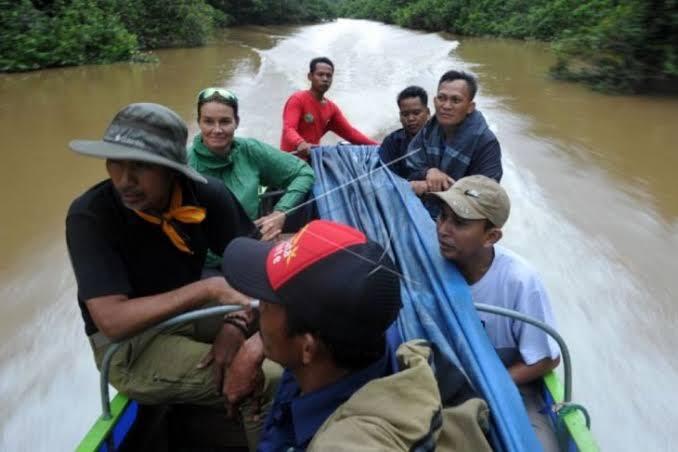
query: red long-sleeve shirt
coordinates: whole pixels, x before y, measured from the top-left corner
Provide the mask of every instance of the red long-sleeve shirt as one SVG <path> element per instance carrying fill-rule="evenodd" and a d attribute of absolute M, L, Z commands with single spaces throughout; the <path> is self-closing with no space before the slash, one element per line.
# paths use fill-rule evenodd
<path fill-rule="evenodd" d="M 309 90 L 296 92 L 288 98 L 283 111 L 283 128 L 280 149 L 289 152 L 295 150 L 302 140 L 312 144 L 318 144 L 325 133 L 331 131 L 353 144 L 379 144 L 377 142 L 368 138 L 350 124 L 336 105 L 328 99 L 319 102 Z"/>

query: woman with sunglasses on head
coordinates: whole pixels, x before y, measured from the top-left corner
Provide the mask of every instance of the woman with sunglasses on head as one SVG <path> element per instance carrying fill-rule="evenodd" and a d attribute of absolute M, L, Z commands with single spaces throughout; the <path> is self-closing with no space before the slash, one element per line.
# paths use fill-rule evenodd
<path fill-rule="evenodd" d="M 234 93 L 222 88 L 206 88 L 198 94 L 197 103 L 198 123 L 200 130 L 189 149 L 189 164 L 202 174 L 221 179 L 241 203 L 246 213 L 260 229 L 263 240 L 275 239 L 282 231 L 288 211 L 302 202 L 313 184 L 314 174 L 310 166 L 300 159 L 253 138 L 235 137 L 235 131 L 239 125 L 238 100 Z M 258 218 L 260 202 L 258 189 L 262 186 L 285 190 L 284 194 L 274 207 L 271 214 Z"/>

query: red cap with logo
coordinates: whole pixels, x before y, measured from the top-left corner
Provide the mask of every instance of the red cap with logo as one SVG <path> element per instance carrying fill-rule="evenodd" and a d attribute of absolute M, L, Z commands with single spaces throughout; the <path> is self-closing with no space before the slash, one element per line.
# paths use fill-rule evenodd
<path fill-rule="evenodd" d="M 289 240 L 274 244 L 247 238 L 238 238 L 232 241 L 224 252 L 223 268 L 226 279 L 234 288 L 245 294 L 267 302 L 302 307 L 305 319 L 312 326 L 335 338 L 356 343 L 380 337 L 397 316 L 401 305 L 399 275 L 391 259 L 380 245 L 370 240 L 361 232 L 349 226 L 324 220 L 316 220 L 308 224 Z"/>

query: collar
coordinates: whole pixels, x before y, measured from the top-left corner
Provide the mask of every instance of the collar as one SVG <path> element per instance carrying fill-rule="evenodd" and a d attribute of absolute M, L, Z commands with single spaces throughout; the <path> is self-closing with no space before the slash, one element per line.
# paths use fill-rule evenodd
<path fill-rule="evenodd" d="M 193 148 L 196 159 L 197 167 L 197 171 L 216 170 L 224 168 L 233 164 L 233 157 L 239 147 L 239 140 L 234 136 L 231 146 L 230 152 L 224 157 L 214 153 L 207 148 L 203 142 L 201 133 L 198 133 L 193 140 Z"/>
<path fill-rule="evenodd" d="M 448 146 L 455 148 L 461 144 L 471 140 L 473 135 L 478 135 L 484 132 L 487 127 L 487 124 L 481 112 L 476 109 L 460 123 L 452 139 L 452 143 Z M 445 144 L 445 139 L 443 131 L 437 120 L 435 113 L 424 127 L 424 137 L 428 139 Z"/>
<path fill-rule="evenodd" d="M 390 362 L 388 350 L 381 358 L 362 370 L 349 374 L 337 381 L 326 387 L 301 396 L 295 396 L 290 402 L 291 413 L 296 442 L 299 445 L 307 444 L 312 438 L 323 423 L 333 414 L 336 409 L 350 398 L 356 392 L 367 383 L 373 379 L 380 378 L 390 373 Z M 296 380 L 292 379 L 294 385 L 297 385 Z M 298 394 L 298 388 L 294 393 Z"/>

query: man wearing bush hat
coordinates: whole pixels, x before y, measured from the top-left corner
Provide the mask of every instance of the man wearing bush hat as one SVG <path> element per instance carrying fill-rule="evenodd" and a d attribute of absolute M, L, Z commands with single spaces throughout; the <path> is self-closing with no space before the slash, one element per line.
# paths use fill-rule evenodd
<path fill-rule="evenodd" d="M 89 189 L 72 203 L 66 219 L 66 240 L 78 288 L 78 302 L 98 368 L 110 342 L 136 335 L 113 358 L 109 380 L 120 392 L 144 404 L 182 403 L 223 407 L 222 380 L 230 361 L 251 331 L 247 326 L 233 320 L 218 327 L 204 338 L 198 338 L 190 324 L 170 331 L 142 333 L 145 329 L 166 319 L 215 301 L 222 304 L 248 303 L 248 299 L 230 287 L 222 276 L 200 279 L 208 247 L 220 254 L 231 240 L 240 236 L 258 237 L 257 230 L 233 195 L 217 180 L 204 177 L 187 165 L 186 147 L 187 129 L 180 116 L 164 106 L 150 103 L 136 103 L 123 108 L 113 119 L 101 140 L 74 140 L 69 146 L 79 154 L 105 159 L 109 178 Z M 246 424 L 252 446 L 256 443 L 257 424 Z M 214 361 L 214 372 L 206 366 L 209 359 Z"/>

